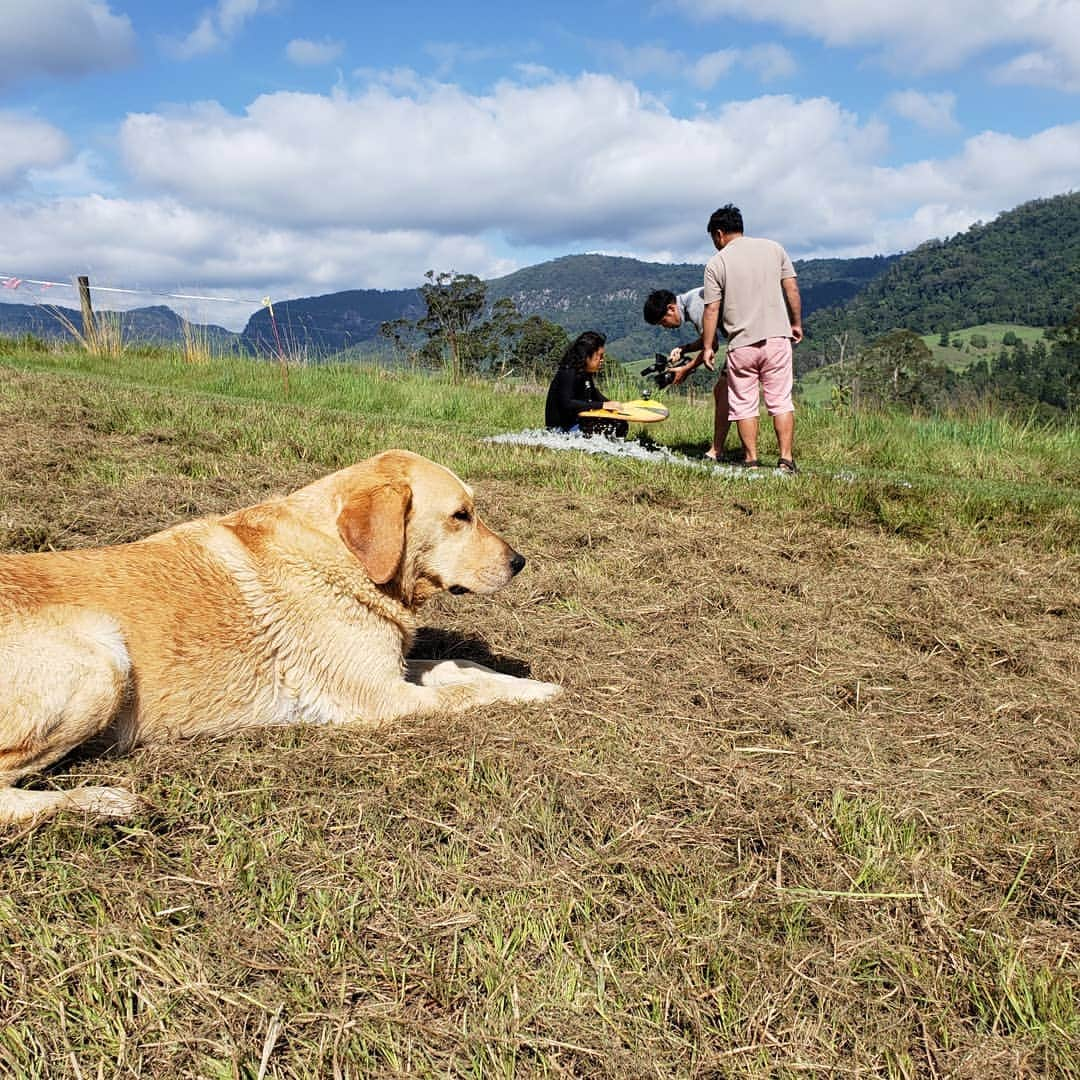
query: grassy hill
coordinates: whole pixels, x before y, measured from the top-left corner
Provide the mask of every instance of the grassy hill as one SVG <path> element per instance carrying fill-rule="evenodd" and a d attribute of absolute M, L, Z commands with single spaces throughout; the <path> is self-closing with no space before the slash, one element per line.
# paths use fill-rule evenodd
<path fill-rule="evenodd" d="M 1040 328 L 1007 323 L 984 323 L 979 325 L 952 330 L 948 335 L 949 345 L 941 345 L 941 334 L 922 335 L 922 339 L 930 349 L 936 361 L 956 370 L 960 370 L 979 360 L 986 359 L 992 362 L 1007 340 L 1020 340 L 1030 345 L 1044 339 L 1044 333 Z"/>
<path fill-rule="evenodd" d="M 39 783 L 118 783 L 147 797 L 147 812 L 121 825 L 61 818 L 36 830 L 0 832 L 0 1076 L 278 1077 L 477 1076 L 701 1077 L 826 1076 L 1076 1077 L 1080 1072 L 1080 925 L 1076 620 L 1080 612 L 1080 493 L 1076 489 L 1077 429 L 1013 424 L 1002 418 L 924 420 L 803 410 L 797 439 L 804 474 L 790 481 L 652 460 L 628 460 L 486 442 L 483 436 L 538 425 L 543 395 L 489 382 L 458 384 L 356 366 L 275 367 L 237 359 L 121 358 L 4 351 L 0 367 L 0 550 L 29 552 L 132 540 L 174 522 L 255 502 L 395 444 L 442 460 L 474 485 L 482 514 L 530 558 L 521 578 L 497 597 L 441 598 L 424 610 L 418 655 L 462 657 L 564 683 L 566 696 L 538 710 L 508 706 L 375 728 L 285 728 L 69 761 Z M 680 400 L 653 436 L 674 450 L 701 453 L 710 424 L 709 400 Z"/>

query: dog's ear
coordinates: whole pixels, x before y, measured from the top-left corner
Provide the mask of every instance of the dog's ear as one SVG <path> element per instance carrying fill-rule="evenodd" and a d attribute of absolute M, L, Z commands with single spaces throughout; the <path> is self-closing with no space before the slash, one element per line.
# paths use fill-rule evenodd
<path fill-rule="evenodd" d="M 385 584 L 395 576 L 401 563 L 405 547 L 405 523 L 411 499 L 411 491 L 405 483 L 393 482 L 359 490 L 351 494 L 337 518 L 337 528 L 344 543 L 360 560 L 371 579 L 377 584 Z"/>

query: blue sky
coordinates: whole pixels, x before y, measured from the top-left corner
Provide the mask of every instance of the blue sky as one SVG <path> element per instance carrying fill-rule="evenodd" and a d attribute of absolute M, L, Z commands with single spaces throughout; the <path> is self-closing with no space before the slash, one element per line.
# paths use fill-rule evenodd
<path fill-rule="evenodd" d="M 617 0 L 513 6 L 504 2 L 345 4 L 308 0 L 223 0 L 204 6 L 116 0 L 0 0 L 0 275 L 65 283 L 85 272 L 95 285 L 145 290 L 147 295 L 111 293 L 107 307 L 161 302 L 151 292 L 233 297 L 242 302 L 167 301 L 190 318 L 242 326 L 255 299 L 417 285 L 429 267 L 493 276 L 555 256 L 588 250 L 662 261 L 704 261 L 712 251 L 703 226 L 713 208 L 731 200 L 743 209 L 749 232 L 780 239 L 795 257 L 892 253 L 958 231 L 1029 199 L 1077 189 L 1080 172 L 1080 0 L 911 0 L 903 5 L 875 0 L 675 0 L 654 4 Z M 1 291 L 8 302 L 64 301 L 64 289 L 27 285 Z"/>

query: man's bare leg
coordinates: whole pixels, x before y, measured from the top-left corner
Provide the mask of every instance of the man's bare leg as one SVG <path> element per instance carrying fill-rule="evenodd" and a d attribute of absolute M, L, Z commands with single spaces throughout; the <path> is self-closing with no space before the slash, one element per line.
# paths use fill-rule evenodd
<path fill-rule="evenodd" d="M 724 373 L 717 380 L 713 388 L 714 400 L 714 430 L 712 444 L 705 455 L 709 459 L 721 461 L 731 423 L 727 416 L 729 411 L 727 377 Z"/>
<path fill-rule="evenodd" d="M 758 420 L 757 416 L 744 419 L 736 420 L 737 429 L 745 451 L 745 462 L 757 461 L 757 450 Z"/>
<path fill-rule="evenodd" d="M 794 411 L 772 416 L 773 424 L 779 448 L 779 457 L 793 462 Z"/>

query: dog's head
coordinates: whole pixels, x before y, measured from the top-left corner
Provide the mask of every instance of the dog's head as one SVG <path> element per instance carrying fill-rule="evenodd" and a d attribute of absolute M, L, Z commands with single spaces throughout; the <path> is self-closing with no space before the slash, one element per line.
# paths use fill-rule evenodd
<path fill-rule="evenodd" d="M 415 608 L 436 591 L 492 593 L 506 585 L 524 567 L 525 559 L 485 525 L 476 514 L 472 490 L 446 468 L 411 452 L 392 450 L 342 472 L 337 490 L 340 507 L 335 521 L 340 538 L 362 564 L 372 581 L 394 593 L 407 607 Z"/>

